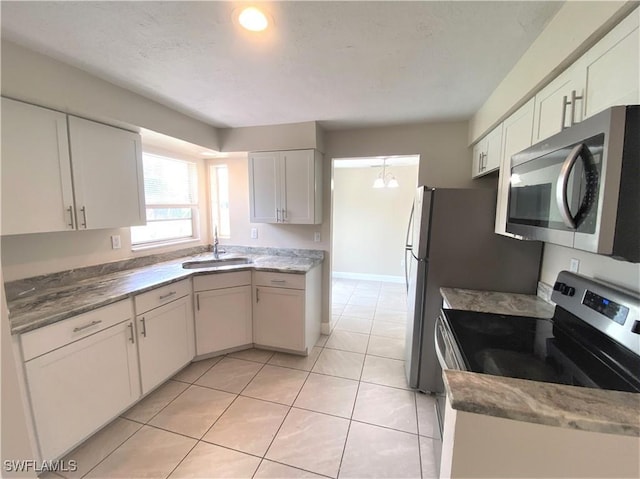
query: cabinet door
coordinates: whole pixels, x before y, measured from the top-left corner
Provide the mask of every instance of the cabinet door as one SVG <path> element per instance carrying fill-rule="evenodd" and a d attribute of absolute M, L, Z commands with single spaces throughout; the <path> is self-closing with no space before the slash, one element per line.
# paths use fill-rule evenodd
<path fill-rule="evenodd" d="M 26 374 L 39 445 L 44 459 L 55 459 L 106 423 L 138 399 L 140 394 L 136 346 L 134 342 L 132 321 L 125 321 L 95 334 L 33 359 L 25 364 Z"/>
<path fill-rule="evenodd" d="M 252 334 L 252 319 L 251 286 L 245 286 L 200 292 L 196 295 L 196 355 L 203 355 L 253 343 Z"/>
<path fill-rule="evenodd" d="M 315 210 L 315 181 L 314 150 L 296 150 L 294 151 L 286 151 L 282 153 L 281 171 L 284 187 L 282 191 L 281 201 L 283 214 L 282 219 L 284 223 L 301 224 L 315 224 L 314 214 Z"/>
<path fill-rule="evenodd" d="M 8 99 L 2 97 L 2 136 L 1 140 L 2 174 L 2 235 L 74 230 L 71 173 L 68 144 L 66 114 Z"/>
<path fill-rule="evenodd" d="M 503 134 L 503 124 L 501 123 L 487 135 L 485 148 L 486 154 L 484 164 L 483 174 L 490 173 L 499 169 L 501 161 L 502 138 Z"/>
<path fill-rule="evenodd" d="M 187 296 L 155 309 L 137 317 L 137 327 L 139 342 L 140 365 L 142 388 L 142 393 L 145 394 L 159 384 L 164 381 L 193 359 L 193 319 L 191 303 L 191 297 Z"/>
<path fill-rule="evenodd" d="M 485 149 L 485 140 L 484 138 L 474 145 L 472 155 L 473 155 L 472 168 L 472 179 L 482 175 L 482 166 L 484 161 Z"/>
<path fill-rule="evenodd" d="M 576 100 L 576 105 L 565 105 L 563 98 L 567 96 L 567 101 L 571 101 L 572 92 L 575 92 L 576 96 L 583 96 L 584 82 L 583 68 L 578 61 L 535 95 L 535 107 L 533 142 L 534 144 L 559 132 L 564 128 L 571 126 L 572 111 L 574 111 L 574 123 L 582 120 L 583 100 Z"/>
<path fill-rule="evenodd" d="M 76 117 L 69 116 L 70 147 L 73 169 L 73 175 L 78 224 L 78 229 L 98 229 L 142 225 L 146 223 L 142 163 L 142 155 L 140 135 L 132 132 Z"/>
<path fill-rule="evenodd" d="M 305 351 L 304 336 L 304 291 L 281 288 L 261 287 L 254 287 L 253 320 L 253 342 L 257 345 L 297 351 Z"/>
<path fill-rule="evenodd" d="M 532 145 L 533 122 L 534 114 L 534 100 L 533 98 L 503 122 L 503 127 L 501 160 L 501 164 L 499 176 L 496 217 L 495 224 L 495 232 L 503 235 L 514 236 L 506 232 L 506 226 L 510 177 L 511 157 L 516 153 Z"/>
<path fill-rule="evenodd" d="M 639 87 L 640 81 L 639 47 L 640 41 L 638 30 L 640 14 L 640 9 L 637 9 L 619 24 L 607 35 L 584 55 L 584 67 L 586 71 L 586 80 L 584 110 L 584 118 L 589 117 L 611 106 L 640 103 Z"/>
<path fill-rule="evenodd" d="M 274 223 L 279 222 L 280 216 L 280 201 L 281 181 L 279 172 L 280 168 L 280 154 L 277 152 L 262 152 L 258 153 L 251 153 L 249 160 L 250 221 L 253 223 Z"/>

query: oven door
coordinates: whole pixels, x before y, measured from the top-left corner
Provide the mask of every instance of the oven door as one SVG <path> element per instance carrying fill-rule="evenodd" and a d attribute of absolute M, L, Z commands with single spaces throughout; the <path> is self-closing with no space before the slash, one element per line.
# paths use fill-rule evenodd
<path fill-rule="evenodd" d="M 527 239 L 539 240 L 570 247 L 574 247 L 575 233 L 595 234 L 597 219 L 598 186 L 600 174 L 604 134 L 600 134 L 588 139 L 553 149 L 554 145 L 535 146 L 512 157 L 507 218 L 507 231 Z"/>
<path fill-rule="evenodd" d="M 441 375 L 443 369 L 466 370 L 463 361 L 455 343 L 455 340 L 447 324 L 445 314 L 442 309 L 436 320 L 435 325 L 434 343 L 436 355 L 437 356 Z M 436 393 L 436 410 L 438 418 L 441 436 L 443 430 L 446 399 L 445 393 Z"/>

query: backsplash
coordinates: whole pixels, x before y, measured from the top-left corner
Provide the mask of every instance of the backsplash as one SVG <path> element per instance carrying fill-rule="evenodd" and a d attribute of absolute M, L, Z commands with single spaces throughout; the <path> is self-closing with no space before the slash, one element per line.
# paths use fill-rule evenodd
<path fill-rule="evenodd" d="M 537 292 L 537 296 L 549 303 L 554 304 L 551 299 L 551 295 L 553 290 L 552 286 L 549 285 L 543 282 L 539 281 L 538 283 Z"/>

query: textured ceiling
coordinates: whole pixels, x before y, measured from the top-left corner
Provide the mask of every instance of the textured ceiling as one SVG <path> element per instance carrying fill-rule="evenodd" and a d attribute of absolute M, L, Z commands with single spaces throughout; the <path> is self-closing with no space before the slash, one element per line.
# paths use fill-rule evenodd
<path fill-rule="evenodd" d="M 484 102 L 557 11 L 563 2 L 510 1 L 436 2 L 262 2 L 275 24 L 263 35 L 241 31 L 233 19 L 239 2 L 1 2 L 2 37 L 73 65 L 218 127 L 237 127 L 318 120 L 327 128 L 336 128 L 469 118 Z"/>

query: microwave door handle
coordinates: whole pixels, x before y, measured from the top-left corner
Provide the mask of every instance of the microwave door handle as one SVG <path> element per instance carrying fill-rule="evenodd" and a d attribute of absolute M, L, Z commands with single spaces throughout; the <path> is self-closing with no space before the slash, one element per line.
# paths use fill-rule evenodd
<path fill-rule="evenodd" d="M 570 174 L 577 160 L 580 156 L 584 144 L 577 144 L 571 151 L 563 163 L 560 174 L 557 181 L 556 190 L 556 201 L 562 218 L 565 225 L 572 229 L 577 229 L 576 220 L 571 213 L 568 202 L 568 184 Z"/>

